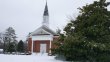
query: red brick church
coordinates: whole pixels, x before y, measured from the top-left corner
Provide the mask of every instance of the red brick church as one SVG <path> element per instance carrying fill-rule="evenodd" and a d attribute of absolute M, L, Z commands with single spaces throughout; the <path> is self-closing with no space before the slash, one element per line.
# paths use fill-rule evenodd
<path fill-rule="evenodd" d="M 37 29 L 31 33 L 30 34 L 28 38 L 28 51 L 32 53 L 51 53 L 51 49 L 53 46 L 53 44 L 52 44 L 54 40 L 58 38 L 58 35 L 53 31 L 49 28 L 49 16 L 47 2 L 46 3 L 44 11 L 43 18 L 42 26 Z"/>

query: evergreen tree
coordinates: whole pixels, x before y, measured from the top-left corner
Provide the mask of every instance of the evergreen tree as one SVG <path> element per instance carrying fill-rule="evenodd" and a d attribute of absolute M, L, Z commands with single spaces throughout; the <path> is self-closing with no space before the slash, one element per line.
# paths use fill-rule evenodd
<path fill-rule="evenodd" d="M 15 45 L 12 43 L 10 43 L 9 48 L 8 46 L 7 52 L 11 52 L 9 53 L 15 52 Z"/>
<path fill-rule="evenodd" d="M 82 9 L 80 7 L 80 15 L 75 19 L 77 20 L 73 20 L 69 23 L 67 25 L 64 30 L 66 33 L 66 35 L 62 44 L 58 45 L 59 46 L 56 50 L 55 48 L 56 52 L 56 53 L 61 55 L 61 54 L 65 56 L 67 60 L 79 61 L 83 61 L 86 62 L 84 61 L 95 62 L 110 62 L 110 11 L 107 10 L 107 7 L 110 3 L 110 2 L 104 2 L 107 0 L 99 0 L 101 1 L 96 1 L 92 4 L 84 6 Z"/>
<path fill-rule="evenodd" d="M 4 52 L 8 51 L 6 50 L 10 48 L 7 47 L 9 47 L 11 42 L 16 42 L 17 41 L 16 38 L 15 30 L 11 27 L 7 28 L 5 33 L 4 36 L 4 41 L 3 39 L 4 43 Z"/>
<path fill-rule="evenodd" d="M 8 41 L 6 42 L 10 42 L 8 43 L 13 42 L 16 40 L 16 36 L 15 31 L 12 27 L 8 27 L 10 28 L 6 29 L 5 36 L 7 37 Z"/>
<path fill-rule="evenodd" d="M 21 40 L 20 40 L 17 47 L 17 51 L 20 52 L 24 52 L 24 42 Z"/>

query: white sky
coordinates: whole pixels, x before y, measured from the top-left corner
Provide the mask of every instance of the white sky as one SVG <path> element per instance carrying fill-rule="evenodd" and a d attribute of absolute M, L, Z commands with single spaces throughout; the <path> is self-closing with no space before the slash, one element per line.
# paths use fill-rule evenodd
<path fill-rule="evenodd" d="M 43 14 L 46 1 L 47 0 L 0 0 L 0 32 L 6 31 L 5 30 L 9 27 L 13 27 L 15 30 L 19 41 L 20 39 L 25 40 L 27 35 L 28 35 L 29 32 L 33 32 L 35 30 L 39 27 L 40 27 L 43 19 Z M 77 8 L 84 6 L 87 4 L 94 3 L 92 2 L 96 0 L 48 0 L 47 3 L 48 1 L 48 5 L 50 20 L 50 27 L 52 30 L 56 30 L 58 28 L 63 29 L 66 24 L 69 20 L 70 16 L 72 17 L 76 17 L 77 16 L 79 12 L 78 12 L 79 10 Z M 110 11 L 110 6 L 108 8 Z M 110 0 L 106 0 L 109 1 L 110 3 Z"/>

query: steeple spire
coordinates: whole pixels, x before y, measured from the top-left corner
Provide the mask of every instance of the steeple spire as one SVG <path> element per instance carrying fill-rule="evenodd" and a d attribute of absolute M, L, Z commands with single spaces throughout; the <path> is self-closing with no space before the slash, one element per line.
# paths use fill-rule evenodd
<path fill-rule="evenodd" d="M 47 0 L 46 1 L 46 3 L 43 16 L 43 20 L 42 25 L 48 27 L 49 27 L 49 16 L 48 9 Z"/>
<path fill-rule="evenodd" d="M 48 11 L 47 0 L 46 1 L 46 3 L 44 13 L 43 15 L 46 16 L 50 15 L 48 13 Z"/>

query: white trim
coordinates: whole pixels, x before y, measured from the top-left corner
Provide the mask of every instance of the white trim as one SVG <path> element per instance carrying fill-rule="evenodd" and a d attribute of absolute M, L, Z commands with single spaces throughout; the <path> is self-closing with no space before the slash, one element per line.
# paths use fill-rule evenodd
<path fill-rule="evenodd" d="M 39 32 L 43 31 L 47 34 L 53 35 L 49 32 L 48 32 L 41 27 L 39 28 L 33 32 L 32 31 L 31 35 L 38 34 L 39 34 Z M 52 31 L 52 30 L 51 29 L 51 31 Z"/>
<path fill-rule="evenodd" d="M 40 27 L 33 32 L 30 34 L 32 35 L 41 30 L 41 27 Z"/>
<path fill-rule="evenodd" d="M 50 51 L 51 47 L 51 39 L 50 42 L 49 53 L 51 53 L 51 49 Z"/>
<path fill-rule="evenodd" d="M 51 35 L 38 35 L 36 36 L 32 36 L 32 41 L 39 40 L 53 40 L 53 36 Z"/>
<path fill-rule="evenodd" d="M 35 32 L 32 33 L 35 34 L 37 34 L 35 35 L 40 34 L 52 34 L 48 32 L 43 29 L 41 29 Z M 43 33 L 41 33 L 41 32 L 42 32 Z"/>
<path fill-rule="evenodd" d="M 44 34 L 52 34 L 48 32 L 43 29 L 42 30 L 47 33 Z"/>

